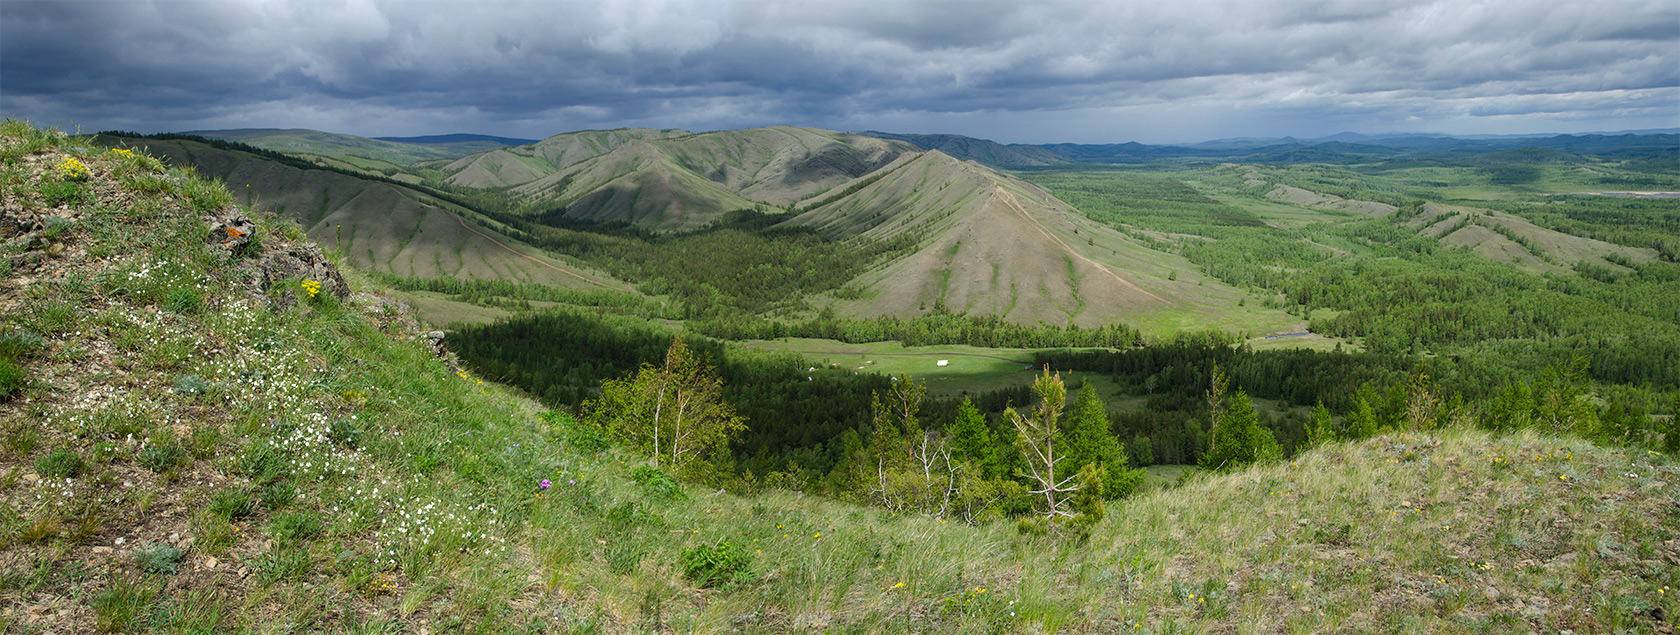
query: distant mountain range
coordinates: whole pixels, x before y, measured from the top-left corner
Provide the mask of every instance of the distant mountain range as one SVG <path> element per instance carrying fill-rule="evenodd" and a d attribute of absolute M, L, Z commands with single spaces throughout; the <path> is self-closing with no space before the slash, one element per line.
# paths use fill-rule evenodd
<path fill-rule="evenodd" d="M 1522 148 L 1539 148 L 1602 157 L 1680 159 L 1680 129 L 1656 129 L 1607 134 L 1561 135 L 1458 136 L 1402 133 L 1377 135 L 1343 133 L 1315 139 L 1277 138 L 1235 138 L 1180 145 L 1153 145 L 1131 142 L 1116 144 L 1001 144 L 987 140 L 948 134 L 902 134 L 867 131 L 860 134 L 907 141 L 925 150 L 938 149 L 953 156 L 1003 168 L 1027 168 L 1079 162 L 1122 163 L 1167 159 L 1239 161 L 1273 163 L 1368 163 L 1388 160 L 1464 156 Z"/>

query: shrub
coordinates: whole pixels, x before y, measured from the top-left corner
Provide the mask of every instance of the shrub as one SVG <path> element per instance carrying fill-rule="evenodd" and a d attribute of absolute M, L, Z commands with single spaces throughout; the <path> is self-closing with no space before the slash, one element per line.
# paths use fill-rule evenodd
<path fill-rule="evenodd" d="M 71 478 L 82 472 L 86 465 L 85 461 L 82 456 L 71 450 L 64 448 L 60 448 L 36 461 L 37 472 L 43 477 L 62 478 Z"/>
<path fill-rule="evenodd" d="M 700 545 L 686 550 L 681 557 L 681 563 L 686 577 L 702 588 L 714 587 L 732 584 L 741 584 L 751 580 L 750 557 L 737 552 L 732 544 L 726 540 L 721 540 L 716 543 L 708 545 Z"/>
<path fill-rule="evenodd" d="M 166 544 L 152 544 L 143 546 L 133 552 L 135 563 L 143 571 L 154 574 L 173 574 L 177 572 L 183 556 L 183 551 Z"/>
<path fill-rule="evenodd" d="M 647 465 L 642 465 L 634 469 L 631 474 L 631 479 L 640 485 L 644 495 L 650 498 L 662 500 L 683 500 L 686 496 L 678 483 L 671 475 L 656 467 Z"/>
<path fill-rule="evenodd" d="M 553 434 L 578 450 L 588 453 L 596 453 L 608 447 L 609 441 L 605 433 L 596 427 L 580 424 L 568 413 L 558 410 L 553 410 L 540 417 L 550 425 Z"/>

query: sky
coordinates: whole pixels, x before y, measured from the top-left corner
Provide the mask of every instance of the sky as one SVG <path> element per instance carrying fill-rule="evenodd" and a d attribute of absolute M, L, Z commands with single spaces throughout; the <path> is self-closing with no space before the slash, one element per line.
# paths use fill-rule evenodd
<path fill-rule="evenodd" d="M 1680 0 L 1101 0 L 645 0 L 291 0 L 0 0 L 0 115 L 68 129 L 152 132 L 238 128 L 306 128 L 367 136 L 404 136 L 463 132 L 534 138 L 583 129 L 647 127 L 702 131 L 775 125 L 914 133 L 957 133 L 1009 143 L 1170 143 L 1235 137 L 1322 136 L 1345 131 L 1469 134 L 1568 133 L 1680 127 Z"/>

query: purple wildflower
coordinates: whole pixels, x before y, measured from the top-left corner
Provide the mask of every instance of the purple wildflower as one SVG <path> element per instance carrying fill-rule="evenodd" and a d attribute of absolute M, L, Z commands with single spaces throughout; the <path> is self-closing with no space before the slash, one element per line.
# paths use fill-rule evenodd
<path fill-rule="evenodd" d="M 539 487 L 541 490 L 545 490 L 550 489 L 552 483 L 548 479 L 544 479 L 540 482 Z"/>

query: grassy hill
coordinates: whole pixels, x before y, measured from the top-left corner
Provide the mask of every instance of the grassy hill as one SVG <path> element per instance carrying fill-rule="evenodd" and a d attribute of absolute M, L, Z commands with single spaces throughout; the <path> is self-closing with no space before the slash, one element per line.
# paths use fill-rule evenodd
<path fill-rule="evenodd" d="M 477 380 L 436 355 L 406 311 L 373 282 L 347 269 L 343 290 L 320 268 L 309 278 L 251 276 L 304 246 L 302 228 L 276 217 L 259 217 L 253 246 L 229 252 L 206 238 L 206 219 L 236 202 L 221 186 L 140 156 L 124 156 L 9 120 L 0 131 L 0 236 L 6 247 L 0 291 L 6 379 L 0 390 L 0 629 L 9 632 L 359 632 L 707 633 L 866 632 L 1036 633 L 1189 632 L 1668 632 L 1680 614 L 1680 468 L 1667 456 L 1527 432 L 1501 436 L 1464 429 L 1404 432 L 1311 450 L 1288 461 L 1186 483 L 1116 503 L 1085 543 L 1022 535 L 1007 521 L 969 527 L 748 485 L 734 493 L 672 483 L 635 457 L 506 388 Z"/>
<path fill-rule="evenodd" d="M 838 188 L 832 198 L 823 198 L 787 224 L 816 228 L 828 234 L 885 240 L 908 234 L 919 237 L 920 249 L 865 274 L 852 284 L 857 298 L 838 300 L 833 306 L 844 315 L 916 315 L 942 305 L 954 311 L 998 315 L 1015 322 L 1097 326 L 1118 321 L 1168 330 L 1191 323 L 1270 332 L 1290 328 L 1291 316 L 1238 306 L 1242 292 L 1190 272 L 1195 268 L 1179 256 L 1155 250 L 1077 212 L 1041 188 L 973 162 L 960 161 L 937 151 L 905 156 L 889 166 Z M 1162 315 L 1172 313 L 1178 320 L 1163 329 Z"/>
<path fill-rule="evenodd" d="M 185 133 L 236 142 L 282 153 L 318 156 L 335 159 L 361 158 L 398 166 L 406 166 L 422 161 L 453 158 L 508 146 L 507 140 L 489 137 L 455 140 L 446 139 L 413 141 L 384 140 L 304 129 L 232 129 L 224 130 L 196 131 Z"/>
<path fill-rule="evenodd" d="M 240 152 L 216 149 L 193 141 L 100 139 L 100 144 L 133 145 L 172 163 L 194 166 L 198 173 L 230 185 L 242 203 L 274 211 L 298 223 L 310 238 L 339 251 L 355 266 L 401 276 L 517 281 L 564 288 L 629 290 L 629 286 L 606 275 L 560 259 L 500 234 L 494 224 L 464 209 L 396 185 L 362 179 L 332 171 L 301 169 Z"/>

